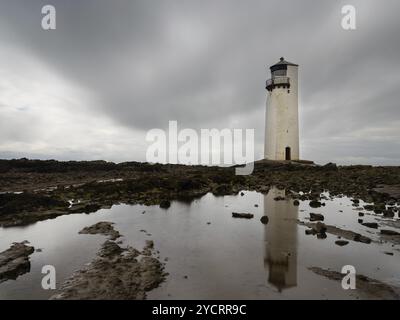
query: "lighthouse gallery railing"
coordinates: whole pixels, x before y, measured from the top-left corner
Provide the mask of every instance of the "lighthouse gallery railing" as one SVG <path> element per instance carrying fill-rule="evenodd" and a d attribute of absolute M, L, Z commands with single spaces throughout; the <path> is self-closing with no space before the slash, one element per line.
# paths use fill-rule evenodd
<path fill-rule="evenodd" d="M 276 76 L 272 78 L 267 80 L 266 83 L 266 89 L 269 90 L 273 89 L 276 86 L 290 87 L 290 78 L 285 76 Z"/>

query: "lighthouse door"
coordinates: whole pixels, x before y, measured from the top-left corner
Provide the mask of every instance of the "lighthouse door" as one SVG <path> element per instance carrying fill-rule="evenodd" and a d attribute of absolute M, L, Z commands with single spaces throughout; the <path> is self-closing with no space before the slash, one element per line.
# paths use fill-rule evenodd
<path fill-rule="evenodd" d="M 285 160 L 291 160 L 291 151 L 290 147 L 286 147 L 285 150 Z"/>

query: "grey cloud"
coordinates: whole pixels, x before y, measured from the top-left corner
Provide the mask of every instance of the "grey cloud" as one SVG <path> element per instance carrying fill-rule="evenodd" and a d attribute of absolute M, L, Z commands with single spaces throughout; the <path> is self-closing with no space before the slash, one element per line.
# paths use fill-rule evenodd
<path fill-rule="evenodd" d="M 400 137 L 400 131 L 388 141 L 364 141 L 351 133 L 371 127 L 386 127 L 399 119 L 398 97 L 400 66 L 397 60 L 400 46 L 397 36 L 400 25 L 397 15 L 400 5 L 397 1 L 351 1 L 357 8 L 358 30 L 345 32 L 340 26 L 342 1 L 260 1 L 221 0 L 217 1 L 63 1 L 52 1 L 57 10 L 57 31 L 45 32 L 40 29 L 40 8 L 49 1 L 3 1 L 0 8 L 0 46 L 10 43 L 40 60 L 56 72 L 96 97 L 91 107 L 94 116 L 100 113 L 124 127 L 145 130 L 156 127 L 166 128 L 169 120 L 178 120 L 181 127 L 228 127 L 227 118 L 234 118 L 239 127 L 256 129 L 257 154 L 261 155 L 264 130 L 265 94 L 264 83 L 268 75 L 268 66 L 282 56 L 300 65 L 300 84 L 301 92 L 300 111 L 303 157 L 324 162 L 334 158 L 347 163 L 348 159 L 373 158 L 375 162 L 393 162 L 400 154 L 393 151 L 392 147 Z M 373 133 L 381 136 L 386 132 L 377 130 Z M 343 137 L 354 137 L 344 142 Z"/>

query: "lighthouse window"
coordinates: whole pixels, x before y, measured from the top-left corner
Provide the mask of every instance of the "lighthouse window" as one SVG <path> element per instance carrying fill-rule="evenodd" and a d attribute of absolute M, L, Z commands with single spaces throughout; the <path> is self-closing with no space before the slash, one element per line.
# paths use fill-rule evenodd
<path fill-rule="evenodd" d="M 287 90 L 287 93 L 290 93 L 290 90 Z"/>
<path fill-rule="evenodd" d="M 280 69 L 282 70 L 276 70 L 272 72 L 272 74 L 274 77 L 277 76 L 286 76 L 286 70 Z"/>

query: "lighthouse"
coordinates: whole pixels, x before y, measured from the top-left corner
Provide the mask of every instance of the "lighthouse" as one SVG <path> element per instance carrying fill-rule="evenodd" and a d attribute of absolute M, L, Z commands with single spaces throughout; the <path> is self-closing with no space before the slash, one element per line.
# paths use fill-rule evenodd
<path fill-rule="evenodd" d="M 267 98 L 266 111 L 265 136 L 265 141 L 264 158 L 270 160 L 299 160 L 299 135 L 298 112 L 298 65 L 287 61 L 282 57 L 279 62 L 270 67 L 271 74 L 271 78 L 266 81 Z"/>

